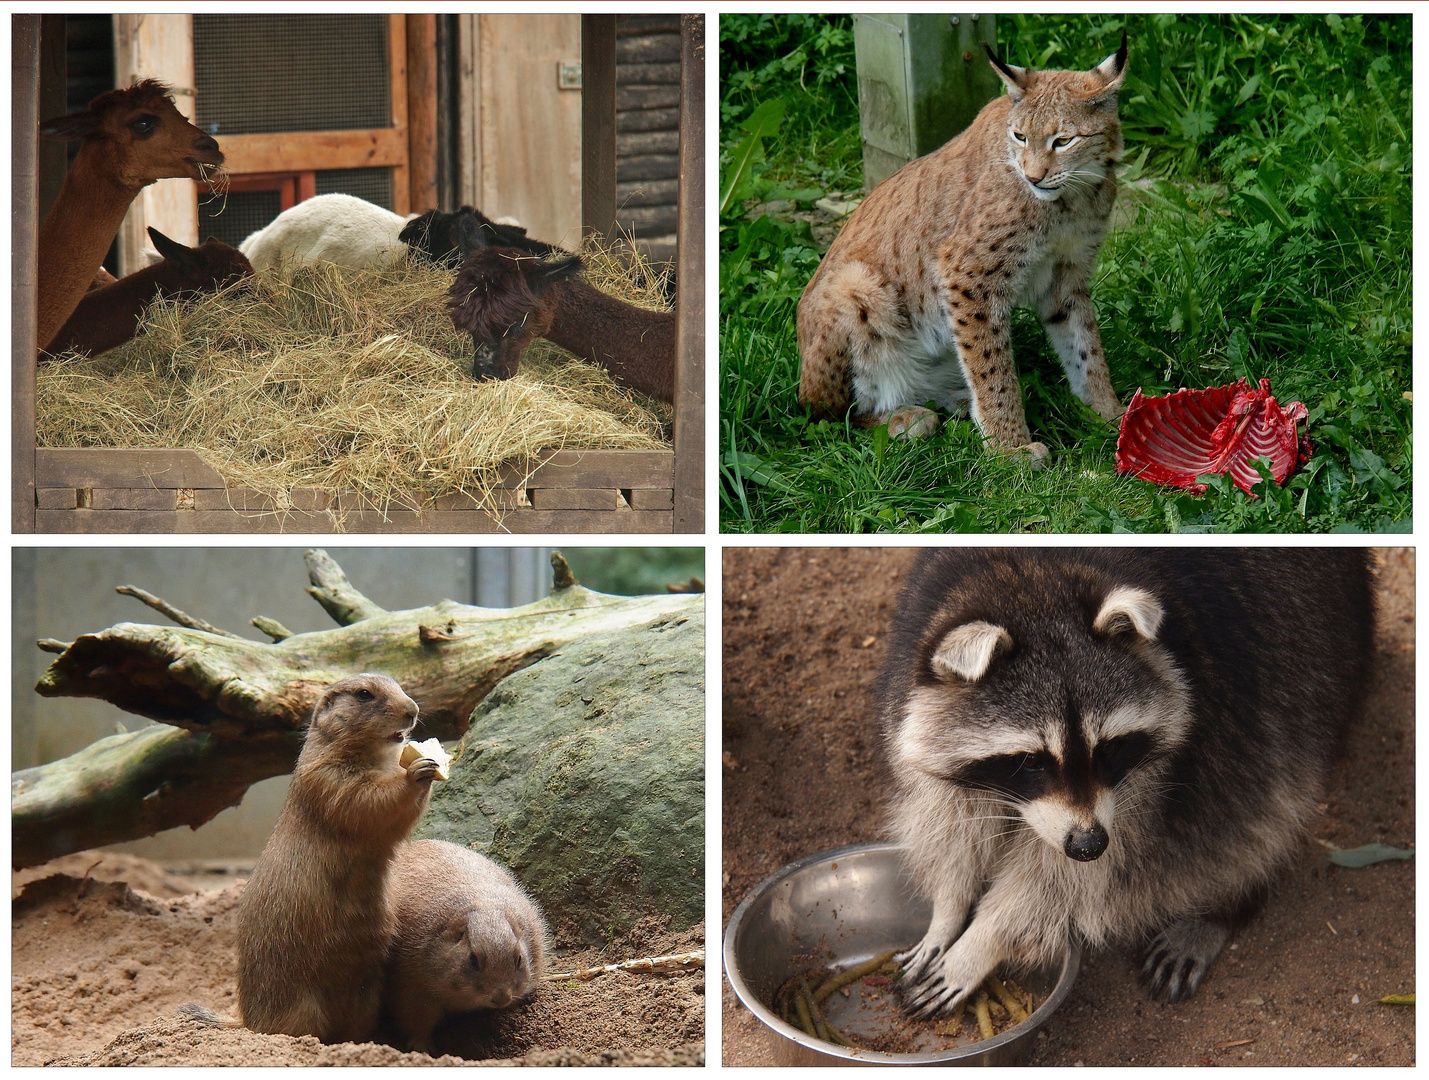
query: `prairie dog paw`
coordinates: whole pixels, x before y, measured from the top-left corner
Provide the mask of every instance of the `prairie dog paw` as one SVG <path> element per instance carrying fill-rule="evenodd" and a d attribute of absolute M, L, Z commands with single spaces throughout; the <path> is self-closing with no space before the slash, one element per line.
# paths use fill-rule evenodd
<path fill-rule="evenodd" d="M 1194 995 L 1210 963 L 1218 956 L 1229 936 L 1229 929 L 1224 923 L 1198 918 L 1185 918 L 1174 923 L 1152 940 L 1144 955 L 1141 977 L 1153 997 L 1164 995 L 1169 1004 L 1187 999 Z"/>
<path fill-rule="evenodd" d="M 894 411 L 889 415 L 887 423 L 890 438 L 903 437 L 909 439 L 918 439 L 930 436 L 937 430 L 940 421 L 936 413 L 924 407 L 918 406 L 905 406 Z"/>
<path fill-rule="evenodd" d="M 921 971 L 910 966 L 898 983 L 903 996 L 903 1008 L 912 1016 L 925 1019 L 948 1013 L 969 998 L 986 977 L 996 968 L 999 958 L 969 946 L 965 938 L 929 957 Z"/>

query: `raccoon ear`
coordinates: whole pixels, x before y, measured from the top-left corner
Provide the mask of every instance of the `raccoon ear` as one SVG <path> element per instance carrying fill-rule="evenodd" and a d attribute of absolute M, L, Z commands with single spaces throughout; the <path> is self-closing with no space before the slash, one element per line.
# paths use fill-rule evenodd
<path fill-rule="evenodd" d="M 969 682 L 975 682 L 985 674 L 997 654 L 1010 648 L 1012 644 L 1011 636 L 1004 628 L 979 620 L 959 626 L 948 632 L 931 659 L 932 668 L 936 674 L 955 676 Z"/>
<path fill-rule="evenodd" d="M 1115 588 L 1107 595 L 1093 623 L 1094 632 L 1110 636 L 1133 630 L 1143 638 L 1149 641 L 1155 640 L 1165 613 L 1157 599 L 1147 591 L 1133 587 L 1122 586 Z"/>

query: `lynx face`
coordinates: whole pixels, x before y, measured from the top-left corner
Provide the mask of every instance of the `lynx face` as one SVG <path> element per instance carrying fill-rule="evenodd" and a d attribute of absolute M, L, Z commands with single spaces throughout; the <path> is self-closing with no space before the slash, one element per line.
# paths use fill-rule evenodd
<path fill-rule="evenodd" d="M 1117 111 L 1117 93 L 1124 79 L 1125 57 L 1120 51 L 1089 72 L 1037 71 L 1005 65 L 994 59 L 994 69 L 1008 87 L 1012 103 L 1007 126 L 1008 164 L 1023 178 L 1036 198 L 1048 202 L 1057 200 L 1070 187 L 1093 187 L 1107 177 L 1123 149 Z"/>

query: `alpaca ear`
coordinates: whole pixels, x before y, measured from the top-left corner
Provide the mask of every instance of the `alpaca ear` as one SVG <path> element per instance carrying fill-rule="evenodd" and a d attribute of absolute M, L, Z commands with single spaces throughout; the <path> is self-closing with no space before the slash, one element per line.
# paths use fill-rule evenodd
<path fill-rule="evenodd" d="M 410 218 L 399 233 L 398 240 L 411 246 L 416 241 L 425 236 L 430 227 L 435 211 L 428 211 Z"/>
<path fill-rule="evenodd" d="M 1093 623 L 1093 631 L 1109 636 L 1133 631 L 1146 641 L 1155 641 L 1164 616 L 1164 610 L 1158 600 L 1150 593 L 1140 588 L 1121 586 L 1113 589 L 1106 597 Z"/>
<path fill-rule="evenodd" d="M 996 656 L 1010 649 L 1013 643 L 1010 635 L 1003 627 L 977 620 L 954 628 L 943 639 L 931 660 L 932 669 L 936 674 L 956 677 L 968 682 L 976 682 L 986 673 Z"/>
<path fill-rule="evenodd" d="M 64 116 L 42 122 L 39 127 L 40 137 L 57 141 L 72 141 L 84 138 L 100 128 L 98 118 L 87 112 Z"/>
<path fill-rule="evenodd" d="M 457 222 L 457 240 L 461 251 L 465 256 L 469 256 L 476 251 L 481 250 L 489 246 L 489 242 L 481 223 L 473 216 L 463 214 Z"/>
<path fill-rule="evenodd" d="M 539 297 L 554 284 L 574 277 L 583 270 L 583 262 L 579 256 L 572 255 L 562 258 L 550 259 L 536 263 L 532 268 L 528 269 L 525 276 L 532 293 Z"/>
<path fill-rule="evenodd" d="M 1020 101 L 1024 95 L 1031 71 L 1030 69 L 1016 67 L 1006 64 L 999 59 L 990 45 L 983 41 L 983 46 L 994 70 L 1007 87 L 1010 95 L 1014 103 Z"/>
<path fill-rule="evenodd" d="M 166 259 L 180 266 L 191 266 L 195 262 L 192 249 L 169 238 L 151 225 L 147 231 L 157 251 Z"/>

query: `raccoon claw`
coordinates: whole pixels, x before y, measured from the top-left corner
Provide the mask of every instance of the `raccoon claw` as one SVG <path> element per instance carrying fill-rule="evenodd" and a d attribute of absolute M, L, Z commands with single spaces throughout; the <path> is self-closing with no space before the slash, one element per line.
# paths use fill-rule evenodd
<path fill-rule="evenodd" d="M 1152 997 L 1164 996 L 1166 1001 L 1173 1004 L 1190 998 L 1195 994 L 1211 962 L 1217 957 L 1229 935 L 1229 928 L 1221 923 L 1199 919 L 1185 919 L 1173 924 L 1152 940 L 1145 953 L 1141 977 Z"/>
<path fill-rule="evenodd" d="M 897 978 L 909 985 L 915 985 L 924 978 L 928 967 L 940 954 L 944 948 L 940 945 L 934 945 L 924 953 L 924 945 L 921 943 L 901 954 L 895 955 L 894 960 L 904 969 Z"/>

